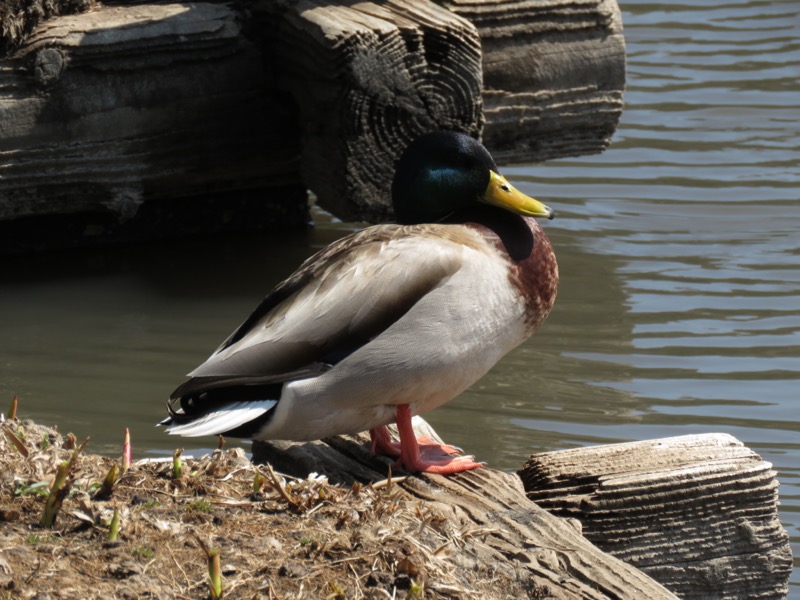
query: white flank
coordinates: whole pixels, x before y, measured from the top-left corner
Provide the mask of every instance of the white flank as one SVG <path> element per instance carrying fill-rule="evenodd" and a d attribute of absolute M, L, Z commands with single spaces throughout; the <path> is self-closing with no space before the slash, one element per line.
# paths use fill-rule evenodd
<path fill-rule="evenodd" d="M 215 411 L 207 414 L 189 423 L 168 427 L 167 432 L 171 435 L 179 435 L 187 437 L 195 437 L 220 434 L 240 426 L 261 416 L 270 410 L 277 404 L 277 400 L 264 400 L 260 401 L 239 402 L 226 405 Z"/>

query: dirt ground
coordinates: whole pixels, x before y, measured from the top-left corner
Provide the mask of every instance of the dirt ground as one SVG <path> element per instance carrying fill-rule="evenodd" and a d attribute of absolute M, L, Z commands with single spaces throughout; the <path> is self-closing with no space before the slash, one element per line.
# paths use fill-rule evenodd
<path fill-rule="evenodd" d="M 367 486 L 340 487 L 329 484 L 323 475 L 300 480 L 276 474 L 269 466 L 253 466 L 240 449 L 220 450 L 197 460 L 183 460 L 181 478 L 174 478 L 172 461 L 136 463 L 118 479 L 109 497 L 99 494 L 100 484 L 116 460 L 91 454 L 91 443 L 77 458 L 71 477 L 71 487 L 52 529 L 39 525 L 57 465 L 71 457 L 76 440 L 33 422 L 4 421 L 0 438 L 0 598 L 71 599 L 210 598 L 207 549 L 219 549 L 224 598 L 516 598 L 539 594 L 498 573 L 492 566 L 463 560 L 459 549 L 481 535 L 434 511 L 422 501 L 409 499 L 396 481 Z M 115 507 L 121 516 L 118 540 L 109 542 L 110 523 Z M 264 481 L 260 491 L 253 492 L 256 479 Z"/>

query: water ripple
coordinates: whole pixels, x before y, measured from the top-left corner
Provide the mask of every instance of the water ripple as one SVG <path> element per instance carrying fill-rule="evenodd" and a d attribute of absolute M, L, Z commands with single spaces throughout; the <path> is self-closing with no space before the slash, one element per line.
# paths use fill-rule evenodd
<path fill-rule="evenodd" d="M 774 462 L 781 473 L 783 516 L 796 550 L 800 550 L 800 411 L 800 108 L 800 5 L 794 2 L 716 2 L 700 0 L 691 4 L 661 4 L 631 1 L 623 4 L 629 62 L 625 112 L 615 141 L 605 155 L 509 169 L 524 190 L 554 206 L 560 217 L 547 227 L 557 246 L 563 282 L 556 308 L 535 345 L 543 355 L 513 354 L 508 367 L 525 370 L 525 359 L 546 377 L 535 389 L 544 405 L 516 408 L 512 422 L 559 446 L 724 430 L 736 436 Z M 796 572 L 792 580 L 792 594 L 800 598 L 800 578 Z"/>

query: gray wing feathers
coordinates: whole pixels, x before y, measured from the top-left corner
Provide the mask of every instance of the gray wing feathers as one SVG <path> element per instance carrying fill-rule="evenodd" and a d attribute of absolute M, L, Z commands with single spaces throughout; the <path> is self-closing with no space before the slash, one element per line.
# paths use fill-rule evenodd
<path fill-rule="evenodd" d="M 309 259 L 298 271 L 276 289 L 255 314 L 204 363 L 189 374 L 194 377 L 279 374 L 299 369 L 332 353 L 364 344 L 394 323 L 421 298 L 448 279 L 462 265 L 463 247 L 459 244 L 437 236 L 420 236 L 419 228 L 388 225 L 371 228 L 343 239 Z"/>

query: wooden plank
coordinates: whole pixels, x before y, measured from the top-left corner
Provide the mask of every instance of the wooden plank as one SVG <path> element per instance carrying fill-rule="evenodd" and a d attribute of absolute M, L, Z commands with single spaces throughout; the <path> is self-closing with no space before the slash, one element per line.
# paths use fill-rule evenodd
<path fill-rule="evenodd" d="M 321 205 L 343 219 L 381 221 L 390 217 L 389 192 L 395 162 L 403 148 L 419 134 L 436 129 L 452 129 L 478 136 L 482 123 L 480 40 L 472 24 L 429 1 L 422 0 L 331 4 L 323 0 L 264 0 L 255 4 L 254 11 L 267 31 L 268 51 L 280 86 L 289 91 L 298 105 L 303 129 L 303 175 Z"/>
<path fill-rule="evenodd" d="M 777 516 L 778 484 L 772 466 L 729 434 L 705 434 L 534 454 L 519 473 L 530 499 L 553 514 L 580 520 L 585 536 L 603 550 L 634 565 L 683 598 L 783 598 L 787 593 L 792 560 L 788 537 Z"/>
<path fill-rule="evenodd" d="M 635 568 L 599 550 L 581 535 L 573 520 L 559 518 L 538 507 L 527 498 L 518 477 L 488 467 L 447 477 L 425 474 L 406 478 L 394 484 L 404 491 L 404 501 L 420 503 L 420 514 L 443 516 L 442 527 L 449 528 L 456 544 L 451 555 L 452 568 L 476 570 L 486 573 L 486 577 L 500 577 L 517 585 L 520 597 L 565 598 L 613 598 L 637 600 L 675 597 L 664 588 Z M 272 443 L 258 442 L 253 444 L 254 462 L 268 462 L 280 471 L 304 478 L 312 471 L 326 474 L 332 481 L 347 485 L 383 481 L 389 470 L 389 462 L 369 456 L 368 435 L 342 436 L 309 443 L 278 442 Z M 419 430 L 425 423 L 418 418 L 415 428 L 418 434 L 430 434 L 430 428 Z M 396 479 L 403 473 L 394 473 Z"/>
<path fill-rule="evenodd" d="M 286 217 L 288 221 L 303 225 L 307 219 L 305 192 L 299 174 L 299 137 L 293 108 L 271 86 L 271 78 L 264 72 L 259 49 L 244 37 L 237 11 L 223 3 L 175 3 L 100 7 L 87 13 L 50 19 L 37 27 L 13 55 L 0 63 L 0 221 L 58 215 L 94 215 L 78 221 L 75 237 L 136 236 L 134 224 L 141 219 L 145 238 L 159 232 L 170 237 L 184 230 L 223 229 L 230 223 L 246 226 Z M 12 250 L 9 235 L 25 228 L 17 221 L 3 236 L 5 250 Z M 159 207 L 140 211 L 148 201 L 160 201 Z M 40 231 L 37 238 L 54 241 Z"/>
<path fill-rule="evenodd" d="M 483 97 L 486 122 L 484 141 L 499 161 L 527 162 L 602 152 L 609 144 L 622 112 L 625 81 L 625 47 L 619 6 L 615 0 L 448 0 L 444 5 L 455 13 L 468 19 L 476 26 L 482 41 L 484 86 Z"/>
<path fill-rule="evenodd" d="M 426 1 L 331 5 L 321 0 L 290 1 L 256 3 L 265 28 L 272 23 L 268 47 L 279 75 L 279 84 L 289 90 L 299 107 L 304 129 L 304 177 L 322 205 L 344 219 L 380 221 L 390 218 L 389 193 L 393 164 L 402 148 L 419 133 L 437 128 L 458 129 L 477 136 L 485 123 L 484 140 L 499 161 L 534 161 L 600 152 L 608 146 L 621 114 L 625 72 L 625 52 L 619 9 L 614 0 L 510 2 L 463 0 L 443 4 L 450 12 Z"/>
<path fill-rule="evenodd" d="M 20 47 L 0 62 L 0 251 L 163 236 L 222 229 L 256 228 L 275 223 L 301 224 L 306 220 L 305 187 L 313 189 L 321 205 L 342 219 L 377 221 L 391 219 L 389 188 L 396 158 L 410 140 L 431 129 L 453 129 L 479 136 L 486 121 L 485 141 L 499 161 L 539 160 L 600 151 L 606 146 L 619 117 L 624 76 L 624 52 L 618 8 L 614 0 L 455 0 L 443 6 L 428 0 L 334 3 L 323 0 L 255 0 L 245 5 L 218 2 L 100 5 L 82 14 L 39 20 L 66 10 L 91 9 L 93 0 L 14 0 L 0 12 L 4 48 Z"/>

